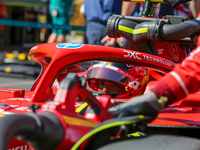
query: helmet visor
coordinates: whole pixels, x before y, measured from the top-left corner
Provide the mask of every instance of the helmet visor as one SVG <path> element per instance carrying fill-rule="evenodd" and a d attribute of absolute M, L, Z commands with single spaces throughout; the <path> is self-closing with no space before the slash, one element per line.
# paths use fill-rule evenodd
<path fill-rule="evenodd" d="M 89 79 L 102 80 L 114 82 L 116 82 L 124 86 L 125 87 L 131 87 L 131 88 L 127 88 L 123 90 L 127 92 L 132 88 L 133 88 L 135 89 L 138 84 L 134 77 L 130 76 L 129 74 L 122 70 L 118 68 L 112 67 L 113 68 L 101 67 L 94 67 L 96 68 L 89 69 L 88 73 L 87 71 L 87 77 L 86 75 L 87 80 Z"/>

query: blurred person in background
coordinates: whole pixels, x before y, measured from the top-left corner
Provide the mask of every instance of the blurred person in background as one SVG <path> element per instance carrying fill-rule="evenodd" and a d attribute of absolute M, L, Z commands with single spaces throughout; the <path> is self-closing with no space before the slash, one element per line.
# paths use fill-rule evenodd
<path fill-rule="evenodd" d="M 99 45 L 104 45 L 104 43 L 101 43 L 101 39 L 105 37 L 107 33 L 106 32 L 106 24 L 109 17 L 114 14 L 121 14 L 122 0 L 84 0 L 84 14 L 87 21 L 86 37 L 88 42 L 88 44 Z M 114 38 L 114 42 L 115 44 L 115 40 Z"/>
<path fill-rule="evenodd" d="M 194 18 L 193 17 L 191 14 L 191 10 L 190 8 L 192 7 L 189 7 L 189 3 L 179 5 L 175 8 L 172 7 L 172 4 L 165 3 L 161 3 L 160 6 L 159 18 L 162 18 L 166 16 L 167 15 L 172 15 L 184 17 L 190 18 Z"/>
<path fill-rule="evenodd" d="M 50 0 L 49 10 L 52 20 L 52 24 L 61 25 L 68 25 L 70 20 L 70 15 L 69 15 L 73 0 Z M 52 32 L 49 37 L 47 42 L 49 43 L 58 42 L 64 42 L 66 41 L 65 38 L 68 33 L 69 35 L 69 31 L 68 30 L 58 29 L 52 29 Z"/>
<path fill-rule="evenodd" d="M 185 17 L 193 19 L 192 18 L 194 17 L 191 15 L 191 11 L 193 11 L 195 13 L 194 9 L 190 9 L 194 7 L 189 7 L 189 5 L 188 3 L 177 6 L 177 8 L 173 8 L 172 5 L 172 4 L 165 3 L 161 3 L 160 5 L 159 18 L 162 18 L 166 16 L 167 15 L 173 15 Z M 142 12 L 144 7 L 144 3 L 128 2 L 123 2 L 122 5 L 121 15 L 127 16 L 131 16 L 140 17 L 140 16 Z M 115 43 L 109 41 L 115 41 L 114 38 L 110 38 L 107 36 L 100 41 L 103 43 L 105 43 L 105 46 L 114 46 Z M 121 47 L 123 47 L 126 41 L 127 40 L 122 37 L 120 37 L 116 39 L 117 44 Z"/>

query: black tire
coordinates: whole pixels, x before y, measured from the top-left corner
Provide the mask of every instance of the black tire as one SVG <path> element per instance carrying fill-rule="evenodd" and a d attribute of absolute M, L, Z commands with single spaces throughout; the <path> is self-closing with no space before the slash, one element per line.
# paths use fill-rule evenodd
<path fill-rule="evenodd" d="M 198 139 L 187 137 L 182 136 L 166 135 L 154 135 L 145 137 L 137 138 L 131 138 L 124 140 L 117 141 L 117 140 L 107 145 L 101 146 L 103 147 L 98 148 L 98 150 L 200 150 L 200 140 Z"/>

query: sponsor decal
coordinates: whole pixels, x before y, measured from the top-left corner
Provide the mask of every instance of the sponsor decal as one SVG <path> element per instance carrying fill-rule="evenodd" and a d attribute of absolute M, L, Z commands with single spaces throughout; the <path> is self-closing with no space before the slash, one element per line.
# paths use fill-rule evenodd
<path fill-rule="evenodd" d="M 134 58 L 136 59 L 140 59 L 141 61 L 141 56 L 140 58 L 141 53 L 135 52 L 125 50 L 123 51 L 127 53 L 128 54 L 123 56 L 125 57 Z"/>
<path fill-rule="evenodd" d="M 85 44 L 71 43 L 60 43 L 55 46 L 58 48 L 66 48 L 77 49 L 83 46 Z"/>
<path fill-rule="evenodd" d="M 31 150 L 31 148 L 27 145 L 23 145 L 25 146 L 20 146 L 8 149 L 9 150 Z"/>
<path fill-rule="evenodd" d="M 156 62 L 170 67 L 173 65 L 175 65 L 169 61 L 160 59 L 159 58 L 155 58 L 150 56 L 151 57 L 144 55 L 143 54 L 144 59 Z"/>
<path fill-rule="evenodd" d="M 159 59 L 160 58 L 154 58 L 156 57 L 146 55 L 138 52 L 135 52 L 124 50 L 124 52 L 128 53 L 123 56 L 126 57 L 137 59 L 140 60 L 142 59 L 155 62 L 165 65 L 171 67 L 175 64 L 171 62 L 171 61 Z"/>
<path fill-rule="evenodd" d="M 158 54 L 163 54 L 164 49 L 158 49 Z"/>
<path fill-rule="evenodd" d="M 179 57 L 178 49 L 177 48 L 175 43 L 169 43 L 168 47 L 169 45 L 169 50 L 172 57 L 175 61 L 178 61 Z"/>

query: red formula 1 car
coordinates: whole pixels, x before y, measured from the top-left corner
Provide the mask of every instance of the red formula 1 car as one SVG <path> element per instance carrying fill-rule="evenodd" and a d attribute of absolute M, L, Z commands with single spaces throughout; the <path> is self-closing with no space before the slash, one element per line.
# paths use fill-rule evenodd
<path fill-rule="evenodd" d="M 98 146 L 101 142 L 97 140 L 99 142 L 94 142 L 99 131 L 103 131 L 99 135 L 106 134 L 103 132 L 109 127 L 115 128 L 123 124 L 131 124 L 138 121 L 139 122 L 148 120 L 150 118 L 142 116 L 134 117 L 123 120 L 125 118 L 119 118 L 118 120 L 107 122 L 102 128 L 101 123 L 115 117 L 109 113 L 107 109 L 115 105 L 115 101 L 126 101 L 129 99 L 111 99 L 110 97 L 102 96 L 94 97 L 91 93 L 87 91 L 84 85 L 84 79 L 82 79 L 72 72 L 78 72 L 78 75 L 84 74 L 85 70 L 75 64 L 86 61 L 99 60 L 110 61 L 142 66 L 152 69 L 151 74 L 155 79 L 160 77 L 161 75 L 152 70 L 154 70 L 164 73 L 171 71 L 175 65 L 175 63 L 160 57 L 140 52 L 123 49 L 82 44 L 62 43 L 50 43 L 48 44 L 42 44 L 34 46 L 30 51 L 31 58 L 41 64 L 42 68 L 41 73 L 29 91 L 19 89 L 1 88 L 1 104 L 0 135 L 2 140 L 0 143 L 0 149 L 14 149 L 20 148 L 25 149 L 30 146 L 35 149 L 79 149 L 87 149 L 88 145 L 87 142 L 89 142 L 91 147 L 94 146 Z M 185 108 L 182 104 L 189 101 L 198 103 L 194 99 L 189 99 L 178 105 L 168 107 L 165 111 L 157 117 L 162 118 L 154 121 L 151 125 L 170 125 L 168 122 L 174 121 L 173 126 L 177 125 L 182 127 L 189 126 L 187 127 L 194 126 L 186 122 L 187 118 L 181 119 L 177 119 L 182 115 Z M 77 97 L 80 97 L 82 101 L 87 102 L 93 111 L 84 114 L 80 114 L 75 111 L 83 102 L 76 102 Z M 198 115 L 197 111 L 198 107 L 196 108 L 194 113 L 187 113 L 189 119 L 195 118 L 194 114 Z M 56 79 L 58 82 L 62 81 L 59 85 L 59 89 L 57 89 L 58 85 L 55 84 Z M 28 141 L 28 144 L 21 141 Z M 198 92 L 194 97 L 198 97 Z M 196 125 L 198 125 L 198 120 L 196 120 Z M 188 109 L 193 109 L 193 107 L 189 107 Z M 108 138 L 113 131 L 109 133 Z M 18 139 L 14 138 L 18 135 Z M 95 133 L 95 138 L 92 138 Z M 66 78 L 64 77 L 68 74 Z M 155 80 L 151 82 L 156 82 Z M 171 119 L 174 118 L 178 120 Z M 10 139 L 11 141 L 9 146 Z"/>
<path fill-rule="evenodd" d="M 172 32 L 177 36 L 169 36 L 167 30 L 176 28 L 176 24 L 173 24 L 173 18 L 171 17 L 165 19 L 139 18 L 113 15 L 110 19 L 108 25 L 108 35 L 112 37 L 122 36 L 126 38 L 129 43 L 125 49 L 98 46 L 82 44 L 64 43 L 53 43 L 36 45 L 31 49 L 29 54 L 33 60 L 41 64 L 41 72 L 29 91 L 21 89 L 0 88 L 1 97 L 0 102 L 0 150 L 13 149 L 11 150 L 24 149 L 52 150 L 75 149 L 94 149 L 105 144 L 109 143 L 119 135 L 124 138 L 129 133 L 139 131 L 146 127 L 145 133 L 149 135 L 157 133 L 178 135 L 182 135 L 199 138 L 198 134 L 199 130 L 199 93 L 195 93 L 163 110 L 154 121 L 145 126 L 151 119 L 147 116 L 120 117 L 112 120 L 111 119 L 115 117 L 108 112 L 108 108 L 114 106 L 118 102 L 128 101 L 130 99 L 112 99 L 108 96 L 93 96 L 85 87 L 84 75 L 88 71 L 76 64 L 88 61 L 99 60 L 115 62 L 141 66 L 150 69 L 151 80 L 146 89 L 153 85 L 166 73 L 172 70 L 176 63 L 181 62 L 186 56 L 184 46 L 194 46 L 195 35 L 188 40 L 188 38 L 184 39 L 197 31 L 192 21 L 189 22 L 192 29 L 188 34 L 177 29 Z M 87 102 L 90 107 L 86 108 L 91 110 L 84 113 L 76 110 L 82 106 L 83 102 Z M 188 21 L 178 21 L 179 27 L 187 27 Z M 135 30 L 140 31 L 145 28 L 141 34 L 130 34 L 130 30 Z M 184 141 L 189 141 L 192 143 L 199 143 L 195 139 L 185 139 L 180 138 Z M 157 138 L 158 143 L 161 138 Z M 173 140 L 175 137 L 169 137 Z M 195 23 L 200 24 L 197 20 Z M 136 49 L 136 51 L 131 50 Z"/>

